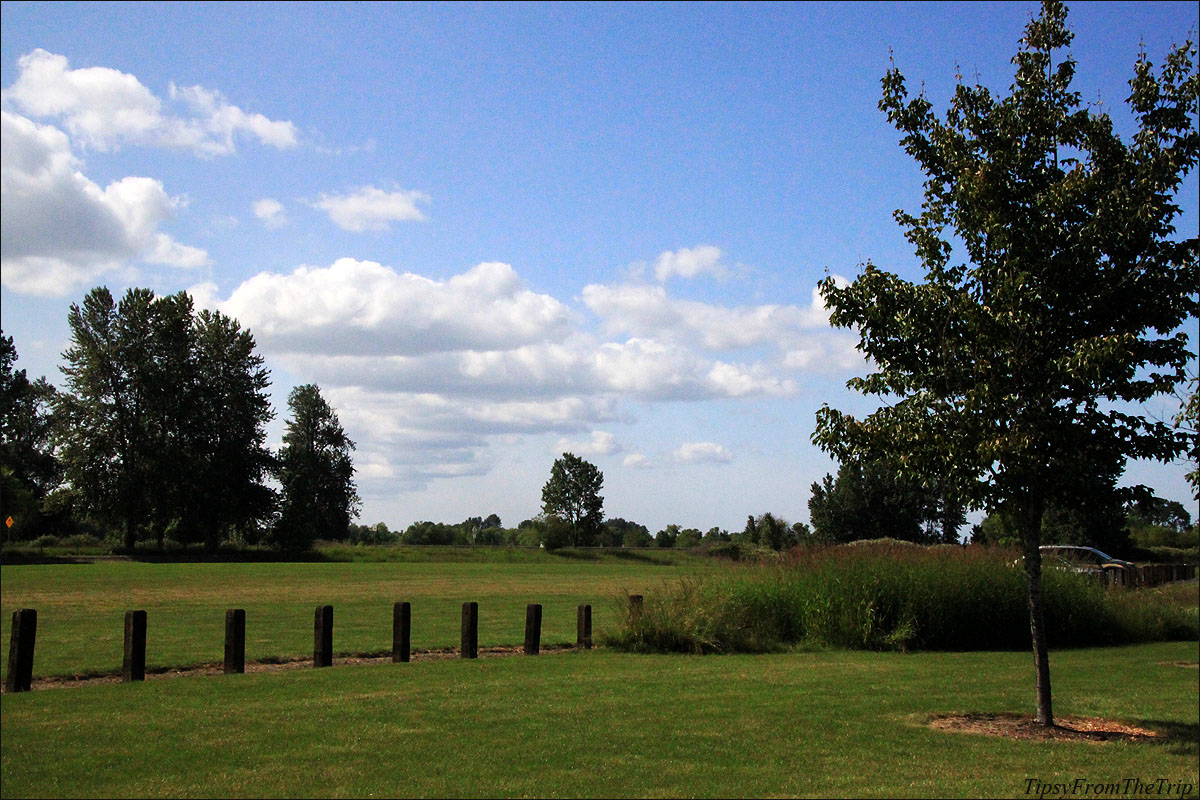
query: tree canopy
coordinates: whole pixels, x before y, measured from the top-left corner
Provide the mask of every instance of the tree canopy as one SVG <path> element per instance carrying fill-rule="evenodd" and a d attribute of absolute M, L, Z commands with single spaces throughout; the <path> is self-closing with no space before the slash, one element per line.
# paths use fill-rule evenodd
<path fill-rule="evenodd" d="M 43 377 L 31 382 L 23 369 L 15 369 L 17 353 L 13 340 L 0 332 L 0 481 L 0 523 L 12 516 L 18 536 L 37 532 L 44 517 L 42 504 L 47 495 L 60 481 L 60 466 L 54 454 L 52 438 L 52 410 L 57 394 Z M 6 526 L 2 529 L 7 537 L 10 528 Z"/>
<path fill-rule="evenodd" d="M 565 453 L 552 465 L 551 476 L 542 489 L 542 507 L 544 516 L 558 518 L 570 526 L 570 546 L 592 546 L 598 542 L 603 524 L 603 498 L 600 494 L 603 484 L 603 473 L 592 464 L 570 453 Z"/>
<path fill-rule="evenodd" d="M 861 539 L 888 538 L 921 543 L 957 543 L 957 529 L 966 521 L 961 505 L 914 481 L 897 475 L 877 462 L 866 461 L 841 464 L 836 478 L 827 474 L 822 481 L 813 483 L 808 504 L 814 537 L 820 542 L 847 542 Z"/>
<path fill-rule="evenodd" d="M 860 348 L 878 370 L 847 385 L 885 403 L 863 420 L 824 406 L 819 412 L 813 441 L 843 461 L 872 460 L 901 475 L 961 498 L 972 507 L 1004 512 L 1019 532 L 1024 549 L 1036 667 L 1039 722 L 1052 724 L 1049 667 L 1041 608 L 1039 536 L 1046 508 L 1081 504 L 1096 476 L 1120 472 L 1127 457 L 1169 460 L 1195 446 L 1195 436 L 1138 412 L 1137 405 L 1177 387 L 1194 352 L 1182 324 L 1197 315 L 1198 241 L 1175 236 L 1176 194 L 1200 152 L 1196 121 L 1200 85 L 1190 41 L 1170 52 L 1158 73 L 1144 53 L 1134 66 L 1129 102 L 1138 130 L 1125 142 L 1107 113 L 1085 105 L 1071 85 L 1075 70 L 1064 5 L 1048 1 L 1027 27 L 1015 58 L 1015 80 L 1007 97 L 960 82 L 943 120 L 923 93 L 910 99 L 902 73 L 893 66 L 884 77 L 881 107 L 926 176 L 921 213 L 895 212 L 925 269 L 925 281 L 915 284 L 868 262 L 859 278 L 844 289 L 828 278 L 820 285 L 834 325 L 858 330 Z"/>
<path fill-rule="evenodd" d="M 97 287 L 69 311 L 71 345 L 65 353 L 66 390 L 58 398 L 55 425 L 67 482 L 85 514 L 122 528 L 125 548 L 132 548 L 142 533 L 151 533 L 161 546 L 168 531 L 180 542 L 201 541 L 211 550 L 232 531 L 265 525 L 274 507 L 274 494 L 264 483 L 274 463 L 265 445 L 265 426 L 272 416 L 268 395 L 269 377 L 251 335 L 231 318 L 207 310 L 195 315 L 190 297 L 184 293 L 158 298 L 148 289 L 129 289 L 118 304 L 106 287 Z"/>
<path fill-rule="evenodd" d="M 288 549 L 308 549 L 316 539 L 343 540 L 352 518 L 357 514 L 360 502 L 353 479 L 354 471 L 351 453 L 355 446 L 345 433 L 336 414 L 314 384 L 306 384 L 291 390 L 288 403 L 292 416 L 288 421 L 279 460 L 278 477 L 282 487 L 280 517 L 276 530 L 277 543 Z"/>

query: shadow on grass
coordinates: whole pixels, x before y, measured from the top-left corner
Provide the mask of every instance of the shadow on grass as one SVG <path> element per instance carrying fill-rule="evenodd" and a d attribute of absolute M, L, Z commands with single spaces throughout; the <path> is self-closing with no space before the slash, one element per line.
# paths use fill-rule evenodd
<path fill-rule="evenodd" d="M 586 551 L 573 548 L 564 548 L 547 551 L 552 555 L 564 558 L 579 560 L 595 561 L 601 558 L 600 553 L 596 551 Z"/>
<path fill-rule="evenodd" d="M 1171 753 L 1175 755 L 1190 756 L 1194 758 L 1200 757 L 1200 724 L 1193 724 L 1155 720 L 1140 720 L 1138 724 L 1155 731 L 1158 735 L 1153 742 L 1156 746 L 1164 747 Z"/>

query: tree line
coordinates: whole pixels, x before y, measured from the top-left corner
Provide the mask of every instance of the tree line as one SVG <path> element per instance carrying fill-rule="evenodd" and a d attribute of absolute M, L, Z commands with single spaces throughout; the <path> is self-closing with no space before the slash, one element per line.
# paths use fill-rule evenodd
<path fill-rule="evenodd" d="M 130 288 L 118 303 L 106 287 L 95 288 L 69 310 L 70 347 L 63 353 L 65 384 L 60 391 L 41 378 L 31 382 L 15 365 L 17 354 L 13 340 L 0 334 L 0 451 L 4 479 L 0 512 L 6 539 L 33 539 L 45 533 L 87 533 L 114 540 L 129 551 L 147 541 L 162 549 L 168 541 L 214 551 L 224 545 L 269 544 L 286 549 L 305 549 L 317 538 L 342 538 L 359 505 L 351 453 L 355 447 L 316 385 L 297 386 L 288 397 L 289 416 L 281 449 L 273 453 L 266 445 L 266 425 L 275 417 L 269 397 L 270 377 L 251 334 L 234 319 L 213 310 L 196 311 L 187 293 L 159 297 L 145 288 Z"/>

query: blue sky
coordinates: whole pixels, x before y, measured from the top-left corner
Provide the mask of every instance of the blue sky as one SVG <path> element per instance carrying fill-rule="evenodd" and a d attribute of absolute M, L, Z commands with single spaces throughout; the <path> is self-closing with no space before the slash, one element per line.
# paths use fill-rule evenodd
<path fill-rule="evenodd" d="M 849 332 L 830 330 L 812 291 L 826 272 L 852 279 L 866 259 L 914 280 L 922 274 L 891 213 L 920 206 L 921 177 L 877 106 L 889 58 L 942 109 L 959 74 L 1004 92 L 1012 81 L 1011 55 L 1036 3 L 876 4 L 148 4 L 3 3 L 0 68 L 4 118 L 2 321 L 29 372 L 60 384 L 68 307 L 96 285 L 190 291 L 199 304 L 222 309 L 252 329 L 273 373 L 277 443 L 291 386 L 316 381 L 355 441 L 363 521 L 401 528 L 421 518 L 451 522 L 496 512 L 509 526 L 536 514 L 553 458 L 569 449 L 605 472 L 605 512 L 648 525 L 741 528 L 747 515 L 768 511 L 806 521 L 809 486 L 836 466 L 808 442 L 820 403 L 860 412 L 872 406 L 845 388 L 845 379 L 865 371 Z M 1140 42 L 1155 61 L 1199 27 L 1194 3 L 1072 3 L 1077 88 L 1129 130 L 1124 101 Z M 1173 499 L 1188 499 L 1183 465 L 1131 464 L 1126 477 Z M 1197 235 L 1195 175 L 1181 196 L 1180 234 Z M 1156 401 L 1148 413 L 1169 416 L 1172 405 Z"/>

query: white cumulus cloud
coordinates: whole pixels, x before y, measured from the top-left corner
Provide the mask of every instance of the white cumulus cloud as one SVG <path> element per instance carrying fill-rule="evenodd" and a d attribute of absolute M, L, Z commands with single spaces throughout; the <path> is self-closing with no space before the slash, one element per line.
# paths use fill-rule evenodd
<path fill-rule="evenodd" d="M 279 201 L 272 198 L 264 198 L 253 202 L 252 207 L 253 214 L 268 228 L 281 228 L 288 222 L 284 207 Z"/>
<path fill-rule="evenodd" d="M 555 452 L 569 452 L 582 456 L 607 456 L 621 451 L 622 447 L 617 441 L 615 435 L 610 432 L 597 430 L 592 432 L 590 438 L 582 440 L 574 440 L 567 438 L 560 438 L 555 445 Z"/>
<path fill-rule="evenodd" d="M 611 427 L 629 421 L 631 405 L 792 395 L 801 385 L 784 362 L 823 342 L 820 311 L 808 306 L 727 307 L 674 300 L 659 287 L 587 287 L 582 300 L 614 322 L 597 331 L 584 326 L 585 318 L 554 297 L 530 289 L 507 263 L 483 263 L 442 280 L 372 262 L 343 257 L 326 267 L 303 266 L 287 273 L 264 272 L 247 280 L 222 301 L 210 283 L 192 288 L 196 303 L 220 309 L 251 329 L 266 355 L 297 380 L 320 384 L 359 447 L 356 456 L 372 478 L 414 488 L 443 477 L 485 474 L 498 459 L 498 446 L 523 436 L 552 434 L 557 449 L 591 456 L 623 454 L 623 465 L 636 470 L 671 464 L 726 463 L 735 457 L 724 445 L 693 441 L 653 457 L 627 451 Z M 735 345 L 775 345 L 773 358 L 714 356 L 706 351 Z M 746 328 L 734 338 L 709 319 Z"/>
<path fill-rule="evenodd" d="M 158 229 L 184 202 L 167 194 L 161 182 L 150 178 L 133 176 L 114 181 L 102 189 L 82 173 L 65 134 L 53 126 L 41 125 L 13 112 L 1 111 L 2 151 L 0 170 L 0 213 L 2 220 L 0 254 L 4 284 L 19 292 L 58 297 L 134 260 L 185 268 L 207 265 L 207 252 L 178 242 Z"/>
<path fill-rule="evenodd" d="M 672 298 L 662 286 L 626 283 L 614 285 L 591 284 L 583 288 L 582 299 L 586 306 L 601 319 L 607 332 L 666 340 L 693 342 L 708 350 L 717 351 L 741 349 L 762 345 L 775 345 L 784 351 L 807 331 L 828 328 L 828 312 L 818 291 L 814 290 L 809 306 L 774 304 L 732 307 Z"/>
<path fill-rule="evenodd" d="M 81 146 L 101 150 L 114 150 L 125 144 L 186 148 L 202 156 L 224 155 L 235 152 L 235 135 L 246 135 L 274 148 L 288 148 L 297 145 L 296 127 L 290 122 L 271 120 L 261 114 L 249 113 L 227 102 L 219 92 L 196 86 L 180 88 L 171 83 L 169 97 L 186 113 L 172 114 L 164 110 L 164 102 L 134 76 L 108 67 L 70 68 L 67 57 L 37 49 L 18 59 L 19 77 L 2 95 L 5 103 L 32 117 L 57 119 L 72 139 Z"/>
<path fill-rule="evenodd" d="M 484 352 L 509 349 L 554 338 L 566 333 L 567 309 L 553 297 L 528 290 L 508 264 L 484 263 L 442 282 L 410 273 L 401 273 L 378 263 L 343 257 L 327 268 L 301 267 L 289 274 L 261 273 L 240 284 L 221 309 L 251 327 L 264 344 L 278 351 L 380 356 L 411 355 L 463 350 Z"/>
<path fill-rule="evenodd" d="M 654 275 L 659 282 L 665 282 L 673 276 L 693 278 L 703 274 L 709 274 L 715 277 L 726 277 L 730 272 L 721 262 L 722 253 L 719 248 L 709 245 L 699 245 L 693 248 L 684 248 L 674 251 L 664 251 L 657 258 L 654 265 Z"/>
<path fill-rule="evenodd" d="M 646 469 L 652 466 L 649 458 L 641 453 L 632 453 L 623 458 L 622 467 L 633 469 Z"/>
<path fill-rule="evenodd" d="M 730 463 L 733 459 L 733 454 L 726 448 L 719 444 L 711 442 L 685 442 L 676 450 L 672 454 L 674 460 L 682 464 L 711 463 Z"/>
<path fill-rule="evenodd" d="M 428 203 L 431 197 L 420 191 L 397 189 L 388 191 L 372 186 L 363 186 L 345 194 L 335 195 L 322 194 L 319 199 L 311 203 L 313 207 L 326 211 L 335 224 L 348 231 L 359 233 L 371 230 L 378 231 L 387 230 L 392 221 L 424 221 L 428 219 L 418 206 L 419 203 Z"/>

